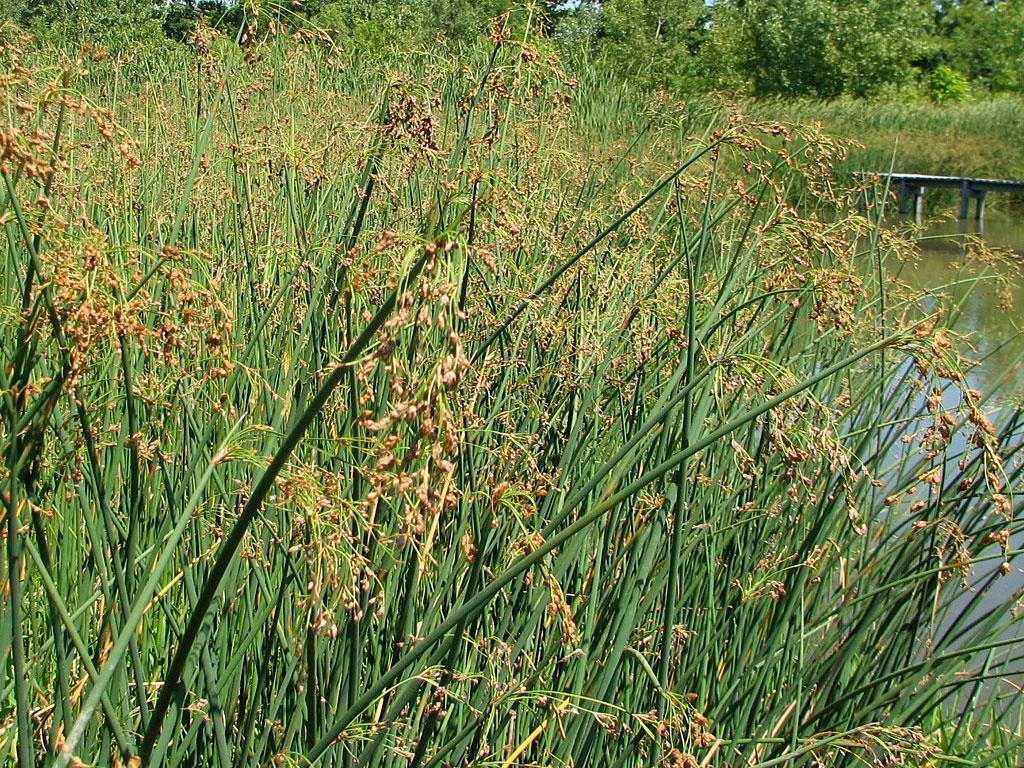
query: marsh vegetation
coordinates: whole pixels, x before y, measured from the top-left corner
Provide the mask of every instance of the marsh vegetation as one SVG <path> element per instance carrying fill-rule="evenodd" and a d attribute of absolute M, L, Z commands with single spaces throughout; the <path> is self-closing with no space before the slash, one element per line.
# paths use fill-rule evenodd
<path fill-rule="evenodd" d="M 240 46 L 205 28 L 192 51 L 131 60 L 88 48 L 66 62 L 10 33 L 4 39 L 1 221 L 6 265 L 0 274 L 3 597 L 0 609 L 0 759 L 21 765 L 672 766 L 1016 765 L 1021 752 L 1019 673 L 1021 415 L 1011 407 L 993 422 L 983 392 L 966 379 L 972 348 L 948 326 L 957 302 L 920 296 L 897 279 L 916 246 L 883 225 L 882 207 L 861 208 L 834 171 L 847 150 L 818 128 L 753 116 L 745 108 L 658 101 L 587 72 L 567 74 L 558 55 L 497 23 L 488 42 L 455 58 L 415 51 L 388 65 L 275 35 Z M 1000 255 L 973 243 L 972 264 L 999 268 Z"/>

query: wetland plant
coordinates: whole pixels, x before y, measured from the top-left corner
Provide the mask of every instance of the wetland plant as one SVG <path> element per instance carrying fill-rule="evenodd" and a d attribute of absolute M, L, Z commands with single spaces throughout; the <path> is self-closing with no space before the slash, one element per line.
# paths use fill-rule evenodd
<path fill-rule="evenodd" d="M 112 61 L 93 49 L 59 69 L 6 35 L 0 209 L 5 238 L 0 379 L 4 574 L 0 624 L 0 760 L 22 765 L 615 766 L 1015 765 L 1021 746 L 1017 609 L 1021 422 L 1010 408 L 995 423 L 965 377 L 964 342 L 947 327 L 952 308 L 922 304 L 892 277 L 914 247 L 880 226 L 881 211 L 856 214 L 831 174 L 844 149 L 818 131 L 749 119 L 737 111 L 645 102 L 591 77 L 568 78 L 548 51 L 494 31 L 492 50 L 469 52 L 466 67 L 421 52 L 388 69 L 295 41 L 253 41 L 244 50 L 213 36 L 179 59 Z"/>

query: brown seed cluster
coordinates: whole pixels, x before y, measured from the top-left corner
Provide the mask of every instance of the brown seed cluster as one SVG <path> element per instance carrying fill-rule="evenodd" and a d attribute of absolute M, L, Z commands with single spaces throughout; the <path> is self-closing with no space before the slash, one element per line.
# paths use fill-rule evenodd
<path fill-rule="evenodd" d="M 459 332 L 460 314 L 455 302 L 456 286 L 433 284 L 439 258 L 457 246 L 453 241 L 427 244 L 428 261 L 418 288 L 400 292 L 395 312 L 379 332 L 376 349 L 356 366 L 360 425 L 373 440 L 373 461 L 361 471 L 371 487 L 365 498 L 368 517 L 373 520 L 382 501 L 404 498 L 404 521 L 400 536 L 422 538 L 428 522 L 459 501 L 455 473 L 461 432 L 453 409 L 459 384 L 470 367 Z M 416 333 L 422 341 L 411 358 L 397 350 L 407 348 L 403 340 Z M 384 382 L 384 391 L 378 391 L 378 381 Z"/>
<path fill-rule="evenodd" d="M 436 96 L 431 100 L 421 95 L 419 96 L 411 92 L 411 83 L 404 78 L 394 85 L 395 97 L 388 106 L 381 130 L 386 138 L 409 148 L 412 155 L 409 162 L 414 162 L 416 157 L 430 155 L 438 150 L 436 135 L 438 127 L 433 111 L 439 104 Z"/>
<path fill-rule="evenodd" d="M 967 385 L 964 364 L 949 331 L 926 324 L 919 324 L 915 330 L 915 365 L 921 378 L 932 375 L 953 385 L 960 394 L 959 402 L 953 409 L 944 406 L 944 389 L 934 386 L 926 397 L 926 407 L 934 420 L 920 439 L 926 458 L 930 460 L 938 457 L 951 445 L 954 433 L 963 420 L 971 426 L 967 441 L 975 450 L 980 459 L 979 479 L 984 480 L 994 510 L 1005 519 L 1012 518 L 1012 503 L 1005 487 L 1004 463 L 995 426 L 982 407 L 982 392 Z M 962 476 L 959 489 L 966 490 L 976 481 L 969 473 L 972 455 L 964 455 L 958 463 Z"/>

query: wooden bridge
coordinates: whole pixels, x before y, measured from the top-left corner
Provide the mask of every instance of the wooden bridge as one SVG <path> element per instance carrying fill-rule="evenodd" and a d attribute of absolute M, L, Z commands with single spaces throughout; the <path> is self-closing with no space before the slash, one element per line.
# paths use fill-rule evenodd
<path fill-rule="evenodd" d="M 961 189 L 961 200 L 959 219 L 964 220 L 969 218 L 971 199 L 976 200 L 975 219 L 980 222 L 983 218 L 986 192 L 997 191 L 1024 194 L 1024 181 L 915 174 L 885 173 L 859 173 L 858 176 L 868 178 L 878 178 L 885 181 L 898 192 L 899 214 L 904 215 L 910 214 L 912 204 L 916 220 L 922 220 L 924 211 L 924 196 L 927 188 L 938 188 Z"/>

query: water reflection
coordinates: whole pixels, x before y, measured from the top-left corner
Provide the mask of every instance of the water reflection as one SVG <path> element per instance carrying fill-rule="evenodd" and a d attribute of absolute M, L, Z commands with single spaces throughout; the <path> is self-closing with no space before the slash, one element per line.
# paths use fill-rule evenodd
<path fill-rule="evenodd" d="M 1024 217 L 1006 217 L 990 216 L 980 234 L 974 222 L 944 221 L 932 224 L 924 231 L 920 240 L 921 257 L 917 263 L 906 263 L 898 276 L 913 288 L 936 294 L 935 307 L 944 299 L 959 306 L 955 329 L 970 336 L 974 349 L 973 358 L 980 363 L 969 374 L 972 385 L 986 393 L 998 390 L 1002 400 L 1024 399 L 1024 370 L 1021 365 L 1024 355 L 1024 323 L 1021 319 L 1024 308 L 1024 281 L 1019 270 L 1024 264 Z M 982 238 L 986 244 L 1003 252 L 1009 262 L 992 265 L 973 257 L 973 238 Z"/>
<path fill-rule="evenodd" d="M 919 240 L 921 259 L 903 264 L 897 277 L 915 289 L 932 295 L 930 310 L 954 304 L 960 307 L 953 328 L 970 336 L 978 364 L 968 372 L 969 384 L 987 394 L 996 393 L 991 405 L 995 422 L 1006 429 L 1001 447 L 1007 459 L 1006 470 L 1009 477 L 1019 479 L 1024 448 L 1019 405 L 1024 399 L 1024 306 L 1024 215 L 1013 218 L 992 216 L 985 222 L 983 232 L 979 232 L 975 221 L 961 222 L 953 220 L 930 224 Z M 950 603 L 934 627 L 941 633 L 954 631 L 958 624 L 979 613 L 1015 603 L 1021 583 L 1024 555 L 1012 558 L 1012 576 L 1004 577 L 999 572 L 1000 559 L 997 551 L 987 551 L 974 553 L 991 559 L 978 564 L 970 579 L 971 586 Z M 981 237 L 988 246 L 1005 251 L 1005 262 L 992 265 L 974 257 L 972 239 Z M 1024 639 L 1024 625 L 1007 615 L 1003 637 Z M 943 406 L 950 409 L 956 406 L 960 395 L 953 387 L 943 392 Z M 964 433 L 955 437 L 951 452 L 957 456 L 969 450 Z M 983 698 L 1005 695 L 1004 689 L 993 683 L 983 686 Z M 1024 533 L 1018 529 L 1011 538 L 1011 549 L 1019 552 L 1024 545 Z M 1017 678 L 1011 691 L 1016 702 L 1016 686 L 1024 682 Z M 1014 498 L 1015 516 L 1020 514 L 1019 500 Z"/>

